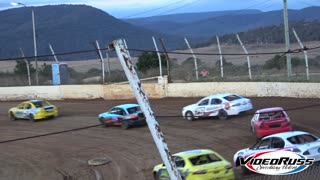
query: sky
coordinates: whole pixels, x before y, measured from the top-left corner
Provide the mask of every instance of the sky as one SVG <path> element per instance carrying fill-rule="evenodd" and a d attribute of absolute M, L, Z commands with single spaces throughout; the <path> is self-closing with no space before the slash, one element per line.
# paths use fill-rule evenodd
<path fill-rule="evenodd" d="M 269 11 L 282 9 L 283 5 L 283 0 L 70 0 L 66 1 L 58 0 L 21 0 L 13 2 L 19 2 L 29 6 L 57 5 L 58 4 L 83 4 L 95 7 L 104 11 L 117 18 L 132 18 L 154 16 L 179 13 L 198 12 L 218 11 L 229 10 L 257 9 L 264 11 Z M 287 0 L 289 9 L 301 9 L 310 6 L 320 6 L 320 0 Z M 12 8 L 18 7 L 10 5 L 13 0 L 0 0 L 0 10 Z"/>

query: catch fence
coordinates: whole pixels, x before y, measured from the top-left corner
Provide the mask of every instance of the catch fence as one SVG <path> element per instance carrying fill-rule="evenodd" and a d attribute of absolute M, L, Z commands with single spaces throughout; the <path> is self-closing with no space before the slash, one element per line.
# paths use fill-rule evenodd
<path fill-rule="evenodd" d="M 224 44 L 220 45 L 220 52 L 217 45 L 214 44 L 207 47 L 191 49 L 192 44 L 183 50 L 166 50 L 159 48 L 159 56 L 154 47 L 147 49 L 132 49 L 128 48 L 131 55 L 139 76 L 142 79 L 154 77 L 161 75 L 168 75 L 169 82 L 208 82 L 243 81 L 282 82 L 320 82 L 320 56 L 318 44 L 312 42 L 308 46 L 308 66 L 306 66 L 305 55 L 303 51 L 298 44 L 293 44 L 292 47 L 296 51 L 291 51 L 292 73 L 288 78 L 285 52 L 281 51 L 285 45 L 277 44 L 270 45 L 258 44 L 249 45 L 245 48 L 249 54 L 244 53 L 241 45 L 229 44 Z M 119 61 L 115 54 L 106 48 L 101 48 L 101 57 L 96 49 L 74 52 L 69 52 L 63 53 L 55 52 L 58 61 L 50 54 L 38 56 L 36 62 L 34 57 L 27 57 L 23 58 L 17 52 L 17 56 L 13 58 L 0 57 L 0 86 L 16 86 L 41 85 L 53 85 L 52 64 L 67 64 L 67 81 L 63 84 L 109 84 L 127 81 Z M 149 54 L 146 62 L 144 54 Z M 28 72 L 27 63 L 29 63 L 29 77 Z M 161 58 L 161 63 L 159 63 L 159 57 Z M 90 55 L 91 59 L 86 59 Z"/>

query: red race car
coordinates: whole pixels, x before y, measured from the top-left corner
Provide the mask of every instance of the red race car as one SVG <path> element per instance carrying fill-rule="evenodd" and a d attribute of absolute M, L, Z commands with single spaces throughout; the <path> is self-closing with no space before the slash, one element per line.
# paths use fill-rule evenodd
<path fill-rule="evenodd" d="M 251 121 L 251 129 L 254 135 L 259 139 L 268 135 L 270 135 L 282 132 L 292 131 L 292 127 L 290 121 L 290 119 L 285 111 L 280 107 L 271 107 L 273 108 L 268 108 L 257 110 Z"/>

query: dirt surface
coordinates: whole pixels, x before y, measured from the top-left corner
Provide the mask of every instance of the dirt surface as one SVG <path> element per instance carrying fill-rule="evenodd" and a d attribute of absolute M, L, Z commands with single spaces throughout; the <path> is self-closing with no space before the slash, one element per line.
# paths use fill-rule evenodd
<path fill-rule="evenodd" d="M 123 131 L 120 127 L 97 127 L 36 138 L 4 143 L 3 141 L 61 131 L 99 124 L 97 118 L 98 114 L 107 110 L 113 106 L 124 103 L 134 103 L 135 100 L 110 101 L 106 100 L 68 100 L 64 101 L 51 101 L 58 106 L 60 111 L 60 117 L 33 123 L 25 120 L 10 121 L 7 115 L 7 110 L 19 102 L 0 102 L 1 111 L 0 116 L 0 180 L 52 180 L 67 179 L 92 180 L 96 179 L 111 180 L 152 180 L 152 168 L 157 164 L 161 163 L 161 159 L 147 127 L 138 127 Z M 170 149 L 172 153 L 191 149 L 206 148 L 213 149 L 230 161 L 237 150 L 248 147 L 255 143 L 255 139 L 249 130 L 249 124 L 253 111 L 241 116 L 232 117 L 224 122 L 217 119 L 207 119 L 190 122 L 180 117 L 180 112 L 183 107 L 198 100 L 200 98 L 165 98 L 156 100 L 151 100 L 151 104 L 163 131 Z M 267 107 L 280 106 L 286 109 L 291 109 L 288 113 L 293 123 L 295 130 L 304 130 L 320 136 L 320 106 L 312 106 L 319 103 L 319 99 L 273 98 L 252 98 L 254 110 Z M 110 163 L 100 166 L 87 166 L 87 160 L 102 157 L 110 159 Z M 251 175 L 244 177 L 236 170 L 237 179 L 249 178 Z M 270 177 L 260 175 L 258 179 Z M 295 108 L 311 106 L 304 109 Z"/>

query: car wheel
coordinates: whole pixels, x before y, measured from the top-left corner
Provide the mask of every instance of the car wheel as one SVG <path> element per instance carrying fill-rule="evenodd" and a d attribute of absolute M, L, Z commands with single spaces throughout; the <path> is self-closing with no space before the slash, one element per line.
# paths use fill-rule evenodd
<path fill-rule="evenodd" d="M 261 138 L 259 138 L 258 134 L 255 129 L 251 126 L 250 127 L 252 133 L 256 138 L 256 142 L 260 141 Z"/>
<path fill-rule="evenodd" d="M 128 121 L 122 121 L 121 128 L 124 129 L 128 129 L 129 128 L 129 124 Z"/>
<path fill-rule="evenodd" d="M 16 120 L 17 119 L 13 113 L 14 112 L 10 112 L 10 116 L 9 114 L 10 120 Z"/>
<path fill-rule="evenodd" d="M 104 122 L 104 118 L 102 117 L 100 117 L 99 120 L 102 125 L 106 127 L 109 127 L 110 125 L 111 124 L 107 124 Z"/>
<path fill-rule="evenodd" d="M 157 172 L 155 170 L 153 173 L 154 180 L 155 180 L 159 179 L 157 177 Z"/>
<path fill-rule="evenodd" d="M 194 120 L 194 116 L 192 112 L 191 111 L 187 111 L 185 115 L 185 116 L 187 120 L 192 121 Z"/>
<path fill-rule="evenodd" d="M 218 118 L 221 120 L 226 120 L 228 117 L 228 115 L 226 111 L 224 110 L 220 110 L 218 114 Z"/>
<path fill-rule="evenodd" d="M 29 115 L 29 119 L 31 122 L 35 122 L 34 115 L 32 114 Z"/>
<path fill-rule="evenodd" d="M 246 175 L 250 173 L 251 172 L 247 167 L 243 166 L 241 166 L 241 168 L 242 174 Z"/>

